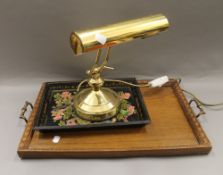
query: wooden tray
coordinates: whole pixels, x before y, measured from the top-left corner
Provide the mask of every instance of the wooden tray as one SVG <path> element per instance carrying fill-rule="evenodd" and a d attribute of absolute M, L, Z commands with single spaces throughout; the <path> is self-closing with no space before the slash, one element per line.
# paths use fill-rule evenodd
<path fill-rule="evenodd" d="M 157 88 L 153 89 L 149 88 L 140 88 L 146 105 L 151 118 L 151 122 L 150 124 L 140 128 L 124 128 L 92 130 L 93 131 L 80 131 L 52 133 L 41 133 L 32 129 L 36 115 L 45 85 L 43 84 L 33 109 L 18 147 L 18 155 L 22 158 L 65 158 L 86 157 L 90 158 L 105 157 L 121 157 L 144 156 L 164 156 L 201 154 L 205 154 L 209 153 L 211 149 L 211 145 L 201 126 L 195 116 L 176 80 L 172 80 L 161 88 Z M 61 139 L 59 143 L 53 143 L 52 140 L 55 135 L 59 135 Z"/>

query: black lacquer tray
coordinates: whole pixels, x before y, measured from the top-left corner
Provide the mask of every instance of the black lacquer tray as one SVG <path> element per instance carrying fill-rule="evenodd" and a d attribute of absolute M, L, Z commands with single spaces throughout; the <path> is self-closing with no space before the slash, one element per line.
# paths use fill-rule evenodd
<path fill-rule="evenodd" d="M 116 116 L 109 120 L 100 122 L 93 122 L 85 121 L 80 118 L 75 114 L 75 110 L 69 100 L 72 101 L 72 96 L 74 96 L 76 92 L 76 88 L 80 81 L 66 81 L 62 82 L 49 82 L 45 83 L 45 88 L 37 114 L 33 129 L 41 131 L 63 131 L 95 128 L 116 127 L 141 126 L 149 123 L 150 119 L 139 88 L 126 85 L 122 83 L 112 82 L 105 82 L 103 86 L 111 88 L 115 91 L 121 94 L 124 103 L 123 105 L 125 110 L 120 109 L 120 113 Z M 132 78 L 122 78 L 122 80 L 133 83 L 137 83 L 136 79 Z M 86 84 L 81 87 L 84 88 L 89 86 Z M 65 99 L 65 103 L 62 103 L 63 99 Z M 67 120 L 63 120 L 64 118 L 68 118 Z M 131 112 L 129 116 L 129 111 Z M 132 111 L 134 108 L 134 112 Z"/>

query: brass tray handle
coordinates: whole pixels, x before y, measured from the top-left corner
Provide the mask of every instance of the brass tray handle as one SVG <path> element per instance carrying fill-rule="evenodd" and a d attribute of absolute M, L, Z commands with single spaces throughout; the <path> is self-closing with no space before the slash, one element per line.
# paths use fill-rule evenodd
<path fill-rule="evenodd" d="M 194 98 L 189 101 L 189 105 L 190 105 L 194 102 L 196 105 L 196 107 L 201 111 L 196 115 L 196 119 L 197 118 L 202 115 L 206 114 L 203 108 L 202 107 L 201 103 L 200 105 L 199 102 L 195 99 Z"/>
<path fill-rule="evenodd" d="M 196 116 L 196 118 L 200 117 L 201 115 L 205 115 L 206 114 L 203 108 L 202 109 L 202 105 L 197 98 L 192 98 L 189 102 L 190 107 L 193 102 L 194 102 L 196 106 L 199 110 L 199 112 Z M 188 94 L 192 96 L 193 97 L 195 96 L 191 93 L 183 89 L 183 92 Z M 179 86 L 181 84 L 182 80 L 181 78 L 176 78 L 176 81 L 177 79 Z"/>
<path fill-rule="evenodd" d="M 26 117 L 25 118 L 25 114 L 27 110 L 28 106 L 30 106 L 30 107 L 33 111 L 33 107 L 32 103 L 31 103 L 27 101 L 25 101 L 25 103 L 23 107 L 22 106 L 19 118 L 22 119 L 27 123 L 28 121 Z"/>

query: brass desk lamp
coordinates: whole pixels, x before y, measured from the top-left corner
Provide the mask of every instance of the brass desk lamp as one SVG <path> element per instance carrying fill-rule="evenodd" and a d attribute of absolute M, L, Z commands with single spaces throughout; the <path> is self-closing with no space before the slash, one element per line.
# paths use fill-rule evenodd
<path fill-rule="evenodd" d="M 109 57 L 110 49 L 112 46 L 139 38 L 143 39 L 147 37 L 152 36 L 161 32 L 165 30 L 169 27 L 169 23 L 166 17 L 161 14 L 157 14 L 159 15 L 150 16 L 109 25 L 88 30 L 73 32 L 70 37 L 71 46 L 75 54 L 81 54 L 89 51 L 98 50 L 94 65 L 86 72 L 89 78 L 82 81 L 79 85 L 77 89 L 77 93 L 75 96 L 74 105 L 78 115 L 82 118 L 87 120 L 96 121 L 101 121 L 106 120 L 116 115 L 119 109 L 120 99 L 117 93 L 111 89 L 103 87 L 104 81 L 116 81 L 121 82 L 135 86 L 136 85 L 118 80 L 106 80 L 101 77 L 101 72 L 105 69 L 113 69 L 112 67 L 108 67 L 107 64 Z M 102 48 L 107 48 L 106 55 L 104 59 L 100 65 L 99 60 L 102 52 Z M 89 84 L 90 88 L 87 88 L 80 91 L 80 86 L 86 82 Z"/>

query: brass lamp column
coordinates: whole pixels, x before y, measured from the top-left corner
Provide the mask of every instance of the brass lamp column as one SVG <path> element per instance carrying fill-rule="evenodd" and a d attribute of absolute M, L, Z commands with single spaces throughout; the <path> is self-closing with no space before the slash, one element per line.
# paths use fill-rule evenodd
<path fill-rule="evenodd" d="M 119 108 L 120 100 L 117 93 L 111 89 L 103 87 L 104 81 L 100 75 L 104 68 L 105 69 L 114 69 L 106 66 L 109 57 L 110 47 L 107 50 L 106 56 L 102 64 L 100 65 L 98 64 L 101 53 L 101 49 L 98 50 L 97 56 L 94 64 L 91 69 L 87 71 L 89 78 L 87 81 L 90 87 L 82 90 L 75 96 L 74 103 L 76 110 L 77 113 L 81 118 L 92 121 L 100 121 L 108 119 L 112 117 L 117 113 Z M 78 92 L 79 90 L 80 85 L 78 86 Z"/>
<path fill-rule="evenodd" d="M 116 115 L 119 109 L 120 99 L 117 93 L 111 89 L 103 87 L 104 81 L 101 76 L 101 72 L 105 69 L 113 69 L 113 68 L 106 66 L 109 58 L 110 48 L 111 46 L 133 40 L 137 38 L 145 38 L 159 33 L 165 30 L 169 27 L 169 23 L 166 17 L 161 14 L 146 17 L 113 24 L 88 30 L 73 32 L 70 37 L 71 46 L 75 54 L 81 54 L 89 51 L 98 50 L 95 62 L 91 69 L 87 71 L 89 78 L 80 83 L 80 85 L 78 88 L 78 92 L 75 97 L 74 104 L 76 110 L 79 116 L 87 120 L 96 121 L 100 121 L 108 119 Z M 101 53 L 101 49 L 107 47 L 107 50 L 105 58 L 101 65 L 99 65 L 99 60 Z M 79 91 L 80 86 L 87 81 L 90 87 Z M 104 41 L 100 41 L 97 37 L 98 35 L 101 36 Z"/>

